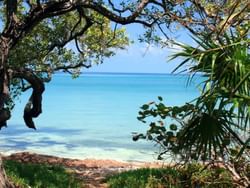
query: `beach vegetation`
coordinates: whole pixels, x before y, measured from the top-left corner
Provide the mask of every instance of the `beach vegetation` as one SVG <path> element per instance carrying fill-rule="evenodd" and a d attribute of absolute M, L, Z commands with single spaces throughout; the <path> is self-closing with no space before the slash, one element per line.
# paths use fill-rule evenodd
<path fill-rule="evenodd" d="M 191 187 L 214 188 L 235 188 L 239 185 L 234 184 L 232 176 L 226 169 L 217 167 L 218 168 L 206 168 L 206 167 L 196 163 L 192 163 L 181 167 L 173 167 L 151 168 L 140 169 L 124 172 L 107 178 L 107 182 L 110 188 L 162 188 L 166 187 L 179 188 L 188 187 L 193 188 Z"/>
<path fill-rule="evenodd" d="M 53 166 L 51 165 L 41 164 L 23 163 L 11 160 L 6 160 L 3 164 L 6 171 L 6 173 L 11 182 L 13 183 L 15 187 L 26 188 L 32 187 L 35 188 L 59 188 L 57 187 L 64 188 L 77 188 L 84 187 L 82 182 L 78 180 L 71 174 L 66 171 L 66 169 L 60 166 Z"/>
<path fill-rule="evenodd" d="M 243 20 L 239 24 L 235 16 L 245 16 L 246 6 L 238 2 L 229 5 L 231 10 L 225 19 L 218 22 L 218 28 L 193 33 L 192 37 L 197 46 L 193 46 L 174 41 L 172 44 L 178 47 L 179 51 L 172 55 L 171 59 L 182 58 L 183 60 L 176 68 L 173 72 L 179 71 L 190 75 L 190 81 L 197 73 L 204 78 L 200 84 L 201 90 L 200 96 L 182 106 L 176 106 L 170 107 L 165 105 L 162 101 L 162 97 L 158 97 L 159 103 L 152 103 L 143 105 L 139 114 L 138 120 L 146 124 L 146 118 L 151 117 L 158 118 L 159 121 L 154 122 L 150 122 L 150 129 L 146 136 L 141 134 L 134 137 L 135 141 L 139 138 L 148 138 L 152 140 L 152 133 L 157 134 L 157 141 L 164 142 L 175 151 L 184 149 L 188 157 L 200 159 L 202 155 L 204 159 L 211 159 L 214 157 L 226 157 L 226 154 L 230 152 L 229 147 L 240 147 L 249 148 L 249 140 L 247 137 L 249 130 L 250 112 L 249 108 L 250 100 L 250 74 L 249 37 L 248 39 L 249 27 L 248 22 Z M 163 126 L 165 117 L 174 120 L 166 126 Z M 225 14 L 221 10 L 217 10 L 217 14 Z M 234 23 L 226 23 L 235 18 Z M 243 140 L 243 135 L 247 136 Z M 203 156 L 204 152 L 207 156 Z"/>

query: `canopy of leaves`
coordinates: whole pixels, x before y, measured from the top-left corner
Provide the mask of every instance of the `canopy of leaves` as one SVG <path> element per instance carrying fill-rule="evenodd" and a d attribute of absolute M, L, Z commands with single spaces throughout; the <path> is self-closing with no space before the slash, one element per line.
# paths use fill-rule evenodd
<path fill-rule="evenodd" d="M 130 43 L 124 27 L 118 28 L 116 26 L 112 28 L 110 21 L 106 18 L 96 13 L 89 13 L 92 19 L 93 25 L 82 35 L 73 40 L 67 41 L 70 37 L 80 32 L 86 23 L 86 20 L 78 18 L 78 12 L 71 12 L 64 15 L 46 19 L 39 24 L 25 37 L 20 41 L 10 53 L 8 60 L 9 66 L 11 69 L 22 68 L 26 68 L 30 70 L 46 82 L 50 81 L 52 74 L 58 71 L 68 72 L 74 77 L 78 76 L 82 69 L 91 67 L 94 64 L 98 64 L 103 62 L 103 59 L 115 55 L 115 52 L 119 49 L 124 49 Z M 11 93 L 12 97 L 8 104 L 12 108 L 14 105 L 13 99 L 22 91 L 29 87 L 30 84 L 21 79 L 12 80 L 12 88 Z"/>
<path fill-rule="evenodd" d="M 74 72 L 81 71 L 72 69 L 79 69 L 85 66 L 90 66 L 94 63 L 101 63 L 104 57 L 109 57 L 115 54 L 115 50 L 119 49 L 123 49 L 128 45 L 129 41 L 124 28 L 112 30 L 109 19 L 95 13 L 91 15 L 94 24 L 82 35 L 78 37 L 76 41 L 68 41 L 67 39 L 81 30 L 87 22 L 84 20 L 78 20 L 78 12 L 70 12 L 70 13 L 45 20 L 35 27 L 30 34 L 20 41 L 16 47 L 10 52 L 9 62 L 10 66 L 17 67 L 17 66 L 30 68 L 35 72 L 50 72 L 52 73 L 59 70 L 70 71 L 71 68 Z M 79 52 L 74 46 L 74 42 L 76 42 L 79 49 Z M 67 42 L 70 42 L 67 46 Z"/>

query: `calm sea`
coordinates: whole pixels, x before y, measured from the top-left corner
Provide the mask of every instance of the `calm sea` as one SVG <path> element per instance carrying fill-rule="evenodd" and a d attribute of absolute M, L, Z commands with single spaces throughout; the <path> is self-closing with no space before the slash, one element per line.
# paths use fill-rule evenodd
<path fill-rule="evenodd" d="M 156 159 L 157 148 L 152 143 L 144 141 L 132 142 L 132 132 L 145 132 L 148 128 L 136 119 L 140 107 L 142 104 L 157 100 L 157 96 L 162 96 L 166 104 L 171 105 L 180 105 L 193 99 L 200 93 L 195 83 L 187 85 L 188 75 L 152 74 L 135 74 L 85 73 L 76 79 L 72 79 L 69 75 L 61 74 L 55 75 L 51 83 L 46 85 L 46 91 L 43 98 L 43 112 L 41 116 L 35 120 L 37 127 L 36 131 L 26 128 L 22 119 L 23 108 L 30 94 L 25 92 L 16 102 L 16 106 L 12 114 L 12 118 L 8 124 L 8 128 L 3 128 L 0 132 L 0 151 L 8 153 L 23 151 L 27 151 L 73 158 L 81 158 L 112 159 L 130 161 L 151 161 Z M 193 82 L 199 83 L 202 77 L 197 76 Z"/>

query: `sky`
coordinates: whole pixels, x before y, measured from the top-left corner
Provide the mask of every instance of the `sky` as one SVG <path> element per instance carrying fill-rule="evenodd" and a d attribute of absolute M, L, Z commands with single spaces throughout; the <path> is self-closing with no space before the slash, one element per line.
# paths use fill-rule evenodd
<path fill-rule="evenodd" d="M 140 26 L 136 24 L 132 24 L 126 27 L 127 33 L 130 38 L 135 42 L 129 46 L 128 46 L 126 50 L 118 50 L 115 56 L 105 59 L 104 64 L 96 65 L 88 69 L 83 70 L 83 72 L 108 72 L 129 73 L 171 73 L 181 60 L 181 59 L 169 61 L 170 57 L 174 50 L 166 48 L 162 48 L 158 46 L 150 45 L 150 46 L 144 43 L 140 43 L 138 40 L 139 35 L 143 33 L 144 29 Z M 186 31 L 181 30 L 177 33 L 172 33 L 177 39 L 179 41 L 183 43 L 193 43 L 189 35 Z"/>

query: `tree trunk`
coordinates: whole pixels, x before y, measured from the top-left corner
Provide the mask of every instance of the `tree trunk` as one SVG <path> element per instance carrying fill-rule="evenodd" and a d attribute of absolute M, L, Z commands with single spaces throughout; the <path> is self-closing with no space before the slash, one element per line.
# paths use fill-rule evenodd
<path fill-rule="evenodd" d="M 0 40 L 0 130 L 1 128 L 1 127 L 6 126 L 6 122 L 10 117 L 10 112 L 6 107 L 5 109 L 5 105 L 8 99 L 9 95 L 9 81 L 7 69 L 7 61 L 9 49 L 8 42 L 5 37 L 1 37 Z M 0 155 L 0 188 L 10 188 L 14 187 L 9 183 L 7 176 L 6 176 L 2 161 L 2 157 Z"/>
<path fill-rule="evenodd" d="M 9 51 L 9 40 L 6 38 L 2 36 L 1 35 L 0 42 L 0 130 L 1 128 L 1 127 L 6 126 L 6 122 L 9 118 L 10 120 L 10 112 L 5 106 L 6 103 L 9 98 L 9 79 L 7 62 Z"/>
<path fill-rule="evenodd" d="M 3 165 L 2 157 L 0 155 L 0 188 L 14 188 L 14 187 L 9 181 L 6 175 Z"/>
<path fill-rule="evenodd" d="M 7 126 L 7 120 L 10 119 L 10 112 L 9 110 L 5 105 L 9 98 L 9 81 L 7 73 L 7 71 L 3 68 L 4 69 L 0 69 L 0 129 L 5 126 Z"/>

